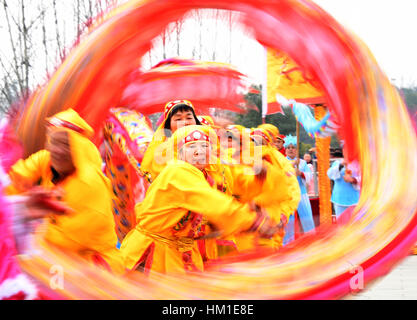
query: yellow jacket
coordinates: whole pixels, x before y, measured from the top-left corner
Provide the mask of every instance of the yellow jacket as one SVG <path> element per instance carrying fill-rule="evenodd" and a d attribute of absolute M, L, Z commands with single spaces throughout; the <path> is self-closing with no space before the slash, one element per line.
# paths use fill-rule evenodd
<path fill-rule="evenodd" d="M 243 202 L 253 201 L 258 205 L 266 210 L 275 224 L 279 224 L 281 219 L 281 214 L 285 215 L 288 221 L 289 217 L 296 210 L 301 197 L 299 188 L 294 169 L 291 164 L 282 154 L 272 147 L 265 145 L 256 148 L 261 148 L 263 165 L 268 168 L 268 173 L 260 191 L 255 183 L 252 188 L 248 188 L 244 183 L 252 183 L 247 180 L 233 183 L 236 187 L 233 193 L 242 194 L 238 199 Z M 277 234 L 271 239 L 258 239 L 254 234 L 243 234 L 235 238 L 237 246 L 240 251 L 252 249 L 257 245 L 267 246 L 278 250 L 282 246 L 283 234 Z M 238 188 L 252 189 L 251 193 L 239 192 Z M 246 177 L 241 174 L 236 176 Z"/>
<path fill-rule="evenodd" d="M 142 160 L 141 166 L 141 170 L 144 172 L 149 173 L 152 181 L 157 177 L 166 165 L 167 162 L 173 158 L 172 154 L 169 153 L 170 145 L 167 138 L 164 134 L 164 130 L 162 124 L 156 131 L 151 142 L 149 144 Z M 168 154 L 166 153 L 168 149 Z"/>
<path fill-rule="evenodd" d="M 198 251 L 196 243 L 193 239 L 198 232 L 202 217 L 193 223 L 192 219 L 199 216 L 198 213 L 205 217 L 216 229 L 220 229 L 225 236 L 239 233 L 250 228 L 256 219 L 256 213 L 250 210 L 248 205 L 241 203 L 217 190 L 213 189 L 206 180 L 202 171 L 187 163 L 180 160 L 172 160 L 163 170 L 151 185 L 143 202 L 137 205 L 135 209 L 137 216 L 137 226 L 127 235 L 122 244 L 121 248 L 126 268 L 133 270 L 142 259 L 150 270 L 165 273 L 185 273 L 185 268 L 182 253 L 186 251 L 192 251 L 192 263 L 196 270 L 202 270 L 203 266 L 201 256 Z M 186 244 L 182 241 L 185 236 Z"/>
<path fill-rule="evenodd" d="M 110 182 L 100 170 L 101 160 L 98 150 L 90 140 L 81 134 L 71 130 L 60 128 L 56 130 L 68 130 L 71 154 L 76 171 L 56 185 L 52 183 L 52 176 L 50 154 L 47 150 L 42 150 L 32 155 L 25 160 L 21 159 L 12 167 L 9 173 L 13 187 L 17 193 L 25 192 L 37 184 L 47 189 L 60 188 L 64 193 L 62 201 L 75 211 L 64 215 L 51 214 L 46 224 L 45 240 L 65 250 L 69 250 L 89 259 L 98 254 L 107 262 L 114 272 L 123 272 L 120 254 L 116 247 L 117 239 L 114 220 L 112 210 Z M 68 122 L 78 116 L 75 112 L 70 109 L 57 115 Z"/>
<path fill-rule="evenodd" d="M 164 131 L 164 121 L 156 131 L 151 142 L 148 147 L 144 156 L 141 166 L 142 171 L 150 173 L 152 181 L 157 178 L 161 171 L 164 169 L 168 162 L 176 157 L 174 146 L 168 137 L 166 137 Z M 229 168 L 218 161 L 214 159 L 214 163 L 210 164 L 205 170 L 210 177 L 214 180 L 213 188 L 223 192 L 231 196 L 233 188 L 233 179 Z M 204 240 L 205 251 L 208 259 L 218 259 L 218 249 L 215 237 L 214 238 Z M 217 137 L 214 131 L 210 127 L 199 126 L 210 135 L 213 141 L 213 147 L 216 148 L 214 141 Z M 210 233 L 212 231 L 208 225 L 207 225 L 203 227 L 206 233 Z M 232 236 L 227 239 L 233 241 L 233 237 Z"/>

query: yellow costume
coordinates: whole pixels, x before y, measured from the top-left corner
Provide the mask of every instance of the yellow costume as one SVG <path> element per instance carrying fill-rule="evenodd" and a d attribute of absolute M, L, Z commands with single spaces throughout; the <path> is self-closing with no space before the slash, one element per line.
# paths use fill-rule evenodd
<path fill-rule="evenodd" d="M 214 121 L 211 116 L 205 115 L 201 115 L 203 116 L 198 116 L 198 118 L 201 124 L 204 125 L 209 126 L 213 128 L 217 128 L 219 127 L 214 124 Z"/>
<path fill-rule="evenodd" d="M 127 269 L 145 268 L 145 272 L 152 271 L 167 273 L 183 273 L 189 270 L 203 270 L 203 262 L 195 240 L 199 235 L 199 231 L 203 217 L 207 219 L 209 223 L 222 231 L 224 235 L 235 234 L 249 229 L 257 219 L 256 213 L 251 210 L 247 204 L 243 204 L 211 187 L 203 171 L 188 163 L 177 159 L 177 153 L 174 152 L 174 160 L 170 161 L 151 185 L 143 202 L 137 205 L 135 209 L 137 216 L 137 226 L 127 235 L 122 244 L 121 249 Z M 178 143 L 197 131 L 207 136 L 203 126 L 186 126 L 176 131 L 170 141 L 174 146 L 172 150 L 176 150 Z"/>
<path fill-rule="evenodd" d="M 268 132 L 264 129 L 260 128 L 251 131 L 251 136 L 262 141 L 263 146 L 255 146 L 251 143 L 243 143 L 243 148 L 250 148 L 261 153 L 263 164 L 267 163 L 274 169 L 269 169 L 261 193 L 252 198 L 247 193 L 244 197 L 240 197 L 240 201 L 246 202 L 252 200 L 267 211 L 274 223 L 279 224 L 281 221 L 281 215 L 285 216 L 287 221 L 296 209 L 300 200 L 300 191 L 293 166 L 280 152 L 269 144 L 272 140 Z M 257 239 L 252 235 L 242 235 L 236 238 L 236 242 L 239 250 L 247 250 L 252 248 L 256 245 L 267 246 L 278 250 L 282 245 L 283 233 L 277 234 L 271 239 Z M 244 151 L 240 152 L 245 155 Z"/>
<path fill-rule="evenodd" d="M 54 130 L 64 130 L 68 132 L 71 156 L 76 171 L 55 185 L 52 181 L 53 175 L 51 168 L 51 156 L 49 151 L 41 150 L 24 160 L 19 160 L 11 169 L 9 173 L 13 187 L 17 193 L 25 192 L 34 186 L 39 185 L 47 189 L 59 188 L 63 190 L 63 196 L 62 201 L 75 211 L 64 215 L 51 214 L 46 224 L 45 240 L 65 250 L 75 252 L 89 260 L 101 261 L 103 258 L 114 272 L 122 272 L 122 263 L 120 254 L 116 247 L 117 239 L 111 205 L 110 183 L 101 171 L 101 160 L 98 150 L 88 138 L 92 136 L 93 130 L 74 110 L 68 109 L 47 120 Z"/>
<path fill-rule="evenodd" d="M 170 145 L 167 141 L 169 137 L 166 136 L 165 127 L 166 122 L 177 105 L 185 105 L 189 107 L 193 110 L 194 116 L 195 114 L 194 107 L 190 101 L 186 100 L 176 100 L 167 103 L 164 108 L 164 119 L 160 125 L 155 132 L 153 138 L 148 147 L 144 155 L 141 165 L 141 169 L 145 174 L 146 172 L 152 181 L 156 179 L 156 178 L 164 168 L 168 162 L 173 158 L 172 150 Z"/>
<path fill-rule="evenodd" d="M 166 103 L 164 110 L 164 120 L 158 128 L 155 133 L 152 140 L 147 149 L 141 164 L 141 170 L 149 175 L 152 182 L 157 177 L 167 164 L 174 156 L 172 146 L 169 142 L 164 129 L 169 117 L 177 105 L 184 104 L 191 108 L 194 112 L 194 108 L 191 102 L 187 100 L 178 100 Z M 213 180 L 212 187 L 230 195 L 232 192 L 232 179 L 230 175 L 230 171 L 218 161 L 213 161 L 205 170 L 212 180 Z M 208 259 L 216 259 L 218 256 L 218 251 L 216 239 L 200 240 L 200 248 L 204 255 L 205 260 Z M 202 124 L 208 127 L 212 127 L 214 124 L 213 119 L 209 116 L 202 116 L 197 118 Z M 204 232 L 208 233 L 211 231 L 209 226 L 203 225 Z M 211 130 L 209 135 L 213 135 L 217 138 L 215 132 Z M 213 149 L 214 154 L 218 152 Z M 216 140 L 213 136 L 212 141 Z"/>
<path fill-rule="evenodd" d="M 260 125 L 259 124 L 258 128 L 266 130 L 271 138 L 275 138 L 275 137 L 279 136 L 280 133 L 278 128 L 277 127 L 273 125 L 268 123 L 265 123 Z"/>

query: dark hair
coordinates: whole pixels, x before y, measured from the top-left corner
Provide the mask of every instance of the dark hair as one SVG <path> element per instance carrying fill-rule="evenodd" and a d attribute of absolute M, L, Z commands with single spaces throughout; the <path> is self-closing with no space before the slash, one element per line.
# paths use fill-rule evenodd
<path fill-rule="evenodd" d="M 344 157 L 343 156 L 343 150 L 340 148 L 330 148 L 330 153 L 331 157 L 340 158 Z"/>
<path fill-rule="evenodd" d="M 182 112 L 191 111 L 193 115 L 197 125 L 202 125 L 195 114 L 194 109 L 189 106 L 185 104 L 179 104 L 175 106 L 169 114 L 166 120 L 165 119 L 164 130 L 165 136 L 169 137 L 172 135 L 170 122 L 171 122 L 172 115 L 173 116 L 178 112 Z"/>

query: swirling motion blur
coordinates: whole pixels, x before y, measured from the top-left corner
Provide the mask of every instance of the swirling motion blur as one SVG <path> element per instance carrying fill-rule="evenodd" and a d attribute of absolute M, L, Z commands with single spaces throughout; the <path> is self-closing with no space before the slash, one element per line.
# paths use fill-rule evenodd
<path fill-rule="evenodd" d="M 246 27 L 253 29 L 255 37 L 264 46 L 287 53 L 299 66 L 313 76 L 320 84 L 325 92 L 332 119 L 339 124 L 338 134 L 345 142 L 349 160 L 359 160 L 363 174 L 361 198 L 350 222 L 346 225 L 318 231 L 315 236 L 303 238 L 278 253 L 267 255 L 260 252 L 252 256 L 239 257 L 202 274 L 183 277 L 159 276 L 144 278 L 140 275 L 122 279 L 103 272 L 97 272 L 72 258 L 44 248 L 42 255 L 36 256 L 30 261 L 21 261 L 25 271 L 47 284 L 49 277 L 48 267 L 58 259 L 66 271 L 66 287 L 60 294 L 69 298 L 164 299 L 200 299 L 339 298 L 350 292 L 349 283 L 354 265 L 363 267 L 365 284 L 386 273 L 402 258 L 406 256 L 417 239 L 417 199 L 415 195 L 417 188 L 417 140 L 404 103 L 365 45 L 319 7 L 308 0 L 257 1 L 253 0 L 182 0 L 164 1 L 160 0 L 132 1 L 110 12 L 71 53 L 46 85 L 34 93 L 28 105 L 19 129 L 27 155 L 38 150 L 42 144 L 44 132 L 43 118 L 72 106 L 98 133 L 108 108 L 118 105 L 131 73 L 140 66 L 141 58 L 150 48 L 152 39 L 161 33 L 166 24 L 181 18 L 190 9 L 215 8 L 241 11 Z M 78 281 L 81 267 L 89 275 Z"/>

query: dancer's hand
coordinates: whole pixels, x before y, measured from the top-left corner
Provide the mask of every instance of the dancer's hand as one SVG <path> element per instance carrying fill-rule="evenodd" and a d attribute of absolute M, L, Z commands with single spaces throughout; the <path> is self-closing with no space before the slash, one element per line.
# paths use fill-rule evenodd
<path fill-rule="evenodd" d="M 345 182 L 349 183 L 354 184 L 356 183 L 356 179 L 351 176 L 352 175 L 345 174 L 343 178 Z"/>
<path fill-rule="evenodd" d="M 287 225 L 288 221 L 287 217 L 285 216 L 287 215 L 281 214 L 280 219 L 280 223 L 278 224 L 278 228 L 282 229 Z"/>
<path fill-rule="evenodd" d="M 25 194 L 27 198 L 26 207 L 29 209 L 27 215 L 27 219 L 39 219 L 50 213 L 62 215 L 74 211 L 64 203 L 58 200 L 62 198 L 63 192 L 61 189 L 48 190 L 42 187 L 35 187 L 30 190 Z"/>
<path fill-rule="evenodd" d="M 261 182 L 265 181 L 265 180 L 267 176 L 267 167 L 263 164 L 259 165 L 254 166 L 254 170 L 256 177 L 257 180 Z"/>
<path fill-rule="evenodd" d="M 251 201 L 250 206 L 252 210 L 256 211 L 257 215 L 257 216 L 252 227 L 247 231 L 252 232 L 257 232 L 260 237 L 270 239 L 275 233 L 279 232 L 277 225 L 273 224 L 272 220 L 271 219 L 267 213 L 265 209 L 260 207 L 253 202 L 252 203 Z"/>
<path fill-rule="evenodd" d="M 278 232 L 279 232 L 279 230 L 278 226 L 273 223 L 270 217 L 266 215 L 264 221 L 261 225 L 258 231 L 259 236 L 262 238 L 270 239 L 271 238 Z"/>

